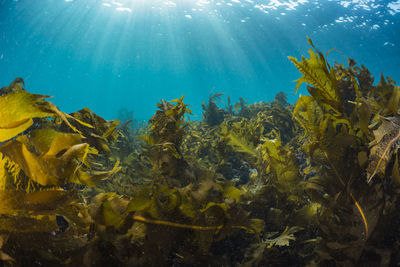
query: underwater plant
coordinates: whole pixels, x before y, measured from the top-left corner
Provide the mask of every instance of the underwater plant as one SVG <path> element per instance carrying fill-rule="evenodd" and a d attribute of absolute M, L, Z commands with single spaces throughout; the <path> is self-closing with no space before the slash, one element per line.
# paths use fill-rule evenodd
<path fill-rule="evenodd" d="M 207 106 L 203 101 L 202 105 L 203 113 L 203 121 L 210 126 L 215 126 L 221 123 L 224 119 L 225 113 L 226 113 L 224 109 L 217 107 L 217 103 L 221 101 L 220 97 L 224 94 L 218 93 L 214 94 L 210 93 L 209 100 Z"/>
<path fill-rule="evenodd" d="M 69 184 L 78 184 L 86 186 L 93 186 L 119 171 L 118 161 L 110 171 L 98 166 L 95 161 L 99 151 L 83 141 L 84 137 L 82 132 L 77 129 L 81 126 L 93 129 L 93 126 L 60 111 L 50 102 L 44 100 L 47 96 L 31 94 L 24 90 L 24 84 L 22 78 L 17 78 L 10 86 L 1 88 L 0 100 L 1 106 L 0 111 L 1 117 L 0 174 L 1 221 L 0 226 L 1 231 L 9 234 L 3 237 L 8 241 L 2 244 L 17 249 L 21 241 L 42 232 L 60 231 L 61 224 L 64 232 L 65 225 L 77 224 L 84 228 L 84 224 L 78 215 L 82 206 L 77 202 L 80 198 L 76 189 L 66 190 Z M 59 131 L 63 123 L 71 132 Z M 16 261 L 15 257 L 9 256 L 8 261 Z M 21 258 L 20 265 L 25 260 Z M 48 117 L 54 118 L 49 122 Z"/>
<path fill-rule="evenodd" d="M 85 266 L 298 266 L 393 266 L 400 261 L 400 231 L 398 225 L 400 218 L 399 121 L 400 88 L 389 78 L 382 75 L 377 85 L 366 67 L 358 67 L 354 60 L 348 59 L 348 67 L 341 64 L 330 65 L 327 58 L 331 51 L 323 55 L 310 40 L 309 58 L 289 58 L 302 75 L 297 81 L 297 88 L 306 83 L 309 95 L 301 95 L 295 104 L 288 104 L 285 93 L 278 93 L 273 101 L 249 104 L 242 98 L 232 106 L 229 98 L 225 109 L 217 105 L 222 93 L 210 94 L 208 103 L 203 105 L 202 121 L 186 120 L 192 112 L 183 97 L 170 101 L 161 100 L 147 127 L 131 128 L 129 123 L 103 119 L 87 108 L 66 115 L 42 96 L 25 91 L 23 79 L 19 78 L 0 90 L 0 259 L 5 266 L 51 266 L 56 265 Z"/>
<path fill-rule="evenodd" d="M 308 157 L 308 166 L 303 173 L 309 177 L 304 183 L 304 188 L 313 201 L 322 205 L 318 217 L 321 239 L 318 244 L 319 262 L 325 265 L 334 262 L 341 265 L 363 264 L 371 257 L 380 258 L 381 265 L 387 260 L 384 258 L 378 248 L 382 245 L 376 242 L 376 235 L 384 224 L 382 218 L 387 216 L 387 204 L 393 196 L 392 189 L 385 185 L 384 179 L 390 178 L 390 176 L 382 175 L 383 180 L 376 181 L 372 184 L 370 182 L 379 167 L 382 174 L 391 156 L 387 153 L 390 150 L 382 147 L 390 147 L 394 143 L 393 138 L 399 138 L 392 132 L 388 142 L 380 142 L 379 139 L 370 143 L 373 140 L 386 135 L 390 128 L 378 126 L 382 122 L 382 125 L 387 125 L 379 113 L 394 114 L 392 112 L 398 110 L 396 86 L 382 86 L 383 82 L 374 87 L 369 72 L 364 67 L 361 69 L 355 66 L 354 60 L 348 59 L 348 68 L 344 68 L 343 65 L 336 64 L 335 67 L 330 66 L 323 54 L 317 50 L 309 38 L 309 42 L 313 49 L 309 50 L 310 58 L 298 61 L 295 58 L 288 57 L 304 76 L 298 80 L 297 88 L 304 82 L 310 84 L 307 86 L 310 96 L 300 96 L 293 111 L 293 116 L 304 129 L 302 149 Z M 390 102 L 395 105 L 388 109 L 386 104 Z M 374 127 L 379 127 L 379 131 L 373 130 Z M 382 145 L 374 145 L 376 141 Z M 386 90 L 384 98 L 382 94 Z"/>

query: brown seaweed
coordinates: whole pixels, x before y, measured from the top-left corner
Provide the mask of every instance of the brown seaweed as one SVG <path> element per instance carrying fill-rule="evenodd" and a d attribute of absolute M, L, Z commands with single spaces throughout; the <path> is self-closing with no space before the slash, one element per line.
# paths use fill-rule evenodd
<path fill-rule="evenodd" d="M 221 93 L 211 94 L 207 104 L 203 104 L 202 121 L 191 121 L 186 118 L 192 112 L 183 97 L 170 101 L 161 100 L 147 127 L 131 129 L 128 122 L 121 125 L 116 121 L 107 121 L 86 108 L 70 114 L 63 113 L 43 96 L 25 91 L 23 79 L 19 78 L 0 90 L 0 260 L 5 264 L 20 266 L 31 265 L 34 258 L 38 265 L 100 266 L 106 265 L 125 266 L 179 265 L 242 266 L 359 266 L 367 264 L 390 266 L 400 260 L 399 238 L 400 176 L 398 150 L 400 89 L 390 78 L 382 75 L 379 84 L 374 85 L 374 79 L 366 67 L 358 67 L 354 60 L 348 58 L 348 65 L 330 64 L 309 38 L 309 58 L 290 59 L 302 74 L 296 86 L 306 83 L 309 95 L 300 96 L 294 105 L 288 104 L 285 94 L 279 93 L 273 101 L 250 104 L 243 98 L 233 105 L 229 99 L 225 108 L 219 106 Z"/>

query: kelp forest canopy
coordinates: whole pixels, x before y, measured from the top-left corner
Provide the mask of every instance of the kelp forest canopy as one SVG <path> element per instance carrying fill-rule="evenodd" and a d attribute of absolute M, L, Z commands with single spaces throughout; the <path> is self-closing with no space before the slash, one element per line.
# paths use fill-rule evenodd
<path fill-rule="evenodd" d="M 242 98 L 234 104 L 221 93 L 211 93 L 208 102 L 202 104 L 203 114 L 201 122 L 188 120 L 192 112 L 183 97 L 170 101 L 161 100 L 147 127 L 131 128 L 130 121 L 107 121 L 86 108 L 70 114 L 64 113 L 47 100 L 48 96 L 29 93 L 25 88 L 23 79 L 19 78 L 0 90 L 0 258 L 4 266 L 302 266 L 393 266 L 400 261 L 400 177 L 399 160 L 400 117 L 399 113 L 400 89 L 392 79 L 382 76 L 377 84 L 367 68 L 348 58 L 348 64 L 331 64 L 323 53 L 308 39 L 310 45 L 309 56 L 298 59 L 289 57 L 302 76 L 297 80 L 297 88 L 305 82 L 309 95 L 300 95 L 295 104 L 289 104 L 284 93 L 279 93 L 273 101 L 249 104 Z"/>

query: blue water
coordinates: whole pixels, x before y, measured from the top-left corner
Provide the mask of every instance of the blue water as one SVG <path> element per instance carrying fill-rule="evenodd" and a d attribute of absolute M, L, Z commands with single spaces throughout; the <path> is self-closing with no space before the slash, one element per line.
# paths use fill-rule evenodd
<path fill-rule="evenodd" d="M 89 0 L 0 0 L 0 86 L 7 86 L 16 76 L 25 79 L 26 89 L 30 92 L 54 96 L 51 100 L 64 112 L 73 112 L 86 106 L 107 119 L 115 119 L 121 107 L 133 111 L 135 119 L 148 119 L 155 112 L 155 104 L 161 99 L 171 100 L 184 94 L 186 103 L 192 105 L 196 118 L 201 118 L 201 101 L 207 101 L 210 92 L 223 92 L 234 100 L 243 97 L 250 102 L 269 101 L 280 91 L 286 92 L 291 103 L 298 97 L 293 95 L 295 80 L 301 75 L 288 59 L 289 55 L 297 57 L 307 53 L 308 47 L 306 36 L 310 37 L 318 48 L 323 51 L 335 48 L 369 68 L 376 78 L 381 72 L 400 82 L 400 1 L 357 0 L 347 1 L 294 1 L 229 0 L 224 1 L 188 0 L 165 1 L 149 0 L 117 0 L 113 1 Z M 328 58 L 331 63 L 337 60 L 346 61 L 339 53 L 331 53 Z"/>

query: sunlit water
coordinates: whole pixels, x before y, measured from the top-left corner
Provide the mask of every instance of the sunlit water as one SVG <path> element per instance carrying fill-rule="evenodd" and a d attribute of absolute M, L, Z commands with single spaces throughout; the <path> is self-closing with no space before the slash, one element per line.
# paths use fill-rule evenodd
<path fill-rule="evenodd" d="M 108 1 L 84 0 L 0 0 L 0 86 L 8 85 L 16 76 L 25 79 L 27 89 L 31 92 L 55 96 L 51 101 L 65 112 L 73 112 L 86 106 L 107 119 L 117 118 L 118 109 L 125 108 L 133 111 L 136 119 L 147 119 L 155 112 L 155 104 L 161 99 L 170 100 L 185 95 L 186 103 L 192 105 L 197 118 L 201 118 L 201 102 L 206 100 L 211 92 L 223 92 L 234 100 L 243 97 L 250 102 L 271 101 L 277 92 L 285 91 L 293 103 L 298 96 L 293 96 L 294 82 L 300 75 L 286 56 L 299 56 L 307 53 L 308 47 L 306 36 L 310 37 L 321 51 L 335 48 L 369 68 L 378 80 L 380 72 L 400 82 L 400 1 L 357 0 L 347 1 L 278 1 L 228 0 L 224 1 L 190 0 L 167 1 L 145 0 Z M 332 64 L 336 59 L 345 62 L 345 58 L 338 53 L 331 53 L 328 58 Z"/>

